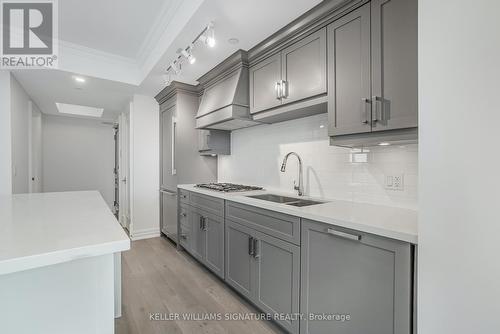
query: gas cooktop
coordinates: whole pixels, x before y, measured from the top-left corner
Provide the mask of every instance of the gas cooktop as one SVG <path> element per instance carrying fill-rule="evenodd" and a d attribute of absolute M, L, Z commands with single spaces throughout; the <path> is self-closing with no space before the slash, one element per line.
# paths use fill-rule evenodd
<path fill-rule="evenodd" d="M 204 184 L 197 184 L 196 187 L 203 188 L 216 191 L 225 192 L 240 192 L 247 191 L 260 190 L 264 189 L 262 187 L 252 186 L 242 185 L 230 183 L 208 183 Z"/>

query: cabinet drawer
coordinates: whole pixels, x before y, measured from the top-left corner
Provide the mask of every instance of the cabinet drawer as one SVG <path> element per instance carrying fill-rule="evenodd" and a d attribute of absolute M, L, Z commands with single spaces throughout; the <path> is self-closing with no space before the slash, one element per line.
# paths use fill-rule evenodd
<path fill-rule="evenodd" d="M 222 217 L 224 216 L 224 200 L 217 198 L 196 193 L 192 192 L 189 197 L 189 202 L 192 206 L 206 211 L 209 213 Z"/>
<path fill-rule="evenodd" d="M 181 203 L 189 204 L 189 192 L 185 190 L 181 189 L 179 189 L 179 198 Z"/>
<path fill-rule="evenodd" d="M 189 209 L 187 205 L 182 204 L 180 205 L 179 216 L 179 220 L 181 225 L 189 225 L 189 221 L 188 217 Z"/>
<path fill-rule="evenodd" d="M 231 202 L 228 201 L 226 205 L 226 218 L 233 221 L 278 238 L 299 245 L 300 243 L 300 218 L 247 205 Z"/>

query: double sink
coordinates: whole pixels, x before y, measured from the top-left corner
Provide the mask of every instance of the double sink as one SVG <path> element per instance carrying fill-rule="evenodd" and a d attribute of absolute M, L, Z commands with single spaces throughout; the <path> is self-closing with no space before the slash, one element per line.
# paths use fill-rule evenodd
<path fill-rule="evenodd" d="M 256 195 L 246 196 L 246 197 L 263 200 L 282 204 L 294 206 L 298 207 L 302 207 L 321 204 L 325 202 L 316 201 L 285 196 L 273 194 L 263 194 L 261 195 Z"/>

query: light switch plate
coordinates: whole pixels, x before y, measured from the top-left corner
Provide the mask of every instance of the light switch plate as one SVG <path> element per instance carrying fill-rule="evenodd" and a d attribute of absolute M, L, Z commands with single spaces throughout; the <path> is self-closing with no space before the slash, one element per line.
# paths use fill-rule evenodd
<path fill-rule="evenodd" d="M 404 190 L 404 174 L 393 174 L 391 175 L 385 175 L 385 188 L 389 190 L 402 191 Z"/>

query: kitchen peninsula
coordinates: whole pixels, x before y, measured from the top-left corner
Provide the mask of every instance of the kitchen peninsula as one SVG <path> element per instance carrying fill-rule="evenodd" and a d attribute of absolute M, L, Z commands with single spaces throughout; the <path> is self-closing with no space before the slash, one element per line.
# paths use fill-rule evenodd
<path fill-rule="evenodd" d="M 76 333 L 114 333 L 114 318 L 121 314 L 121 252 L 130 249 L 130 240 L 109 209 L 100 194 L 95 191 L 48 193 L 0 196 L 0 333 L 30 333 Z"/>

